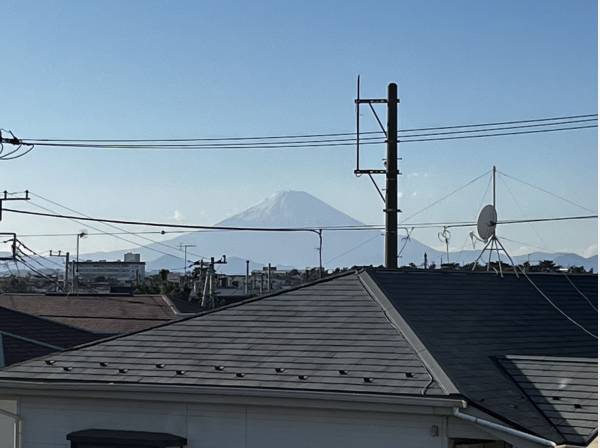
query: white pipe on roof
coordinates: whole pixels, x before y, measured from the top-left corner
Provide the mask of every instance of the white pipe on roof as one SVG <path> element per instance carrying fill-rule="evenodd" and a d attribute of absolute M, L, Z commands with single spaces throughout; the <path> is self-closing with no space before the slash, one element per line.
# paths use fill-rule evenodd
<path fill-rule="evenodd" d="M 14 437 L 14 448 L 21 448 L 22 440 L 22 419 L 19 415 L 3 409 L 0 409 L 0 414 L 8 417 L 14 420 L 14 426 L 15 430 Z"/>
<path fill-rule="evenodd" d="M 458 418 L 478 425 L 490 429 L 502 432 L 528 441 L 553 448 L 557 447 L 556 443 L 550 440 L 546 439 L 512 428 L 487 420 L 460 412 L 459 408 L 454 408 L 453 415 Z"/>

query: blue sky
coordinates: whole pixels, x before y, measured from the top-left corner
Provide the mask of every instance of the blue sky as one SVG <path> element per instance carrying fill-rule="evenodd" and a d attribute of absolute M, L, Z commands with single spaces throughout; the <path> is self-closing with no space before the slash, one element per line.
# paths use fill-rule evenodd
<path fill-rule="evenodd" d="M 468 1 L 294 1 L 95 1 L 5 1 L 0 36 L 2 51 L 0 126 L 29 138 L 151 138 L 233 136 L 353 131 L 356 74 L 362 74 L 364 96 L 384 96 L 387 83 L 395 80 L 400 88 L 400 128 L 531 118 L 597 112 L 597 7 L 595 1 Z M 249 206 L 278 190 L 305 190 L 366 223 L 382 223 L 381 203 L 368 179 L 353 177 L 354 151 L 345 149 L 213 152 L 161 152 L 39 149 L 18 160 L 0 163 L 0 189 L 15 191 L 27 188 L 86 213 L 101 216 L 155 220 L 182 220 L 188 223 L 211 224 Z M 502 170 L 597 210 L 597 139 L 595 130 L 537 135 L 401 145 L 400 206 L 407 215 L 496 165 Z M 506 237 L 553 250 L 596 253 L 596 222 L 505 227 Z M 499 182 L 499 210 L 503 218 L 578 214 L 581 210 L 514 183 L 510 185 L 520 204 L 520 209 Z M 421 217 L 425 220 L 473 219 L 486 186 L 486 179 Z M 80 225 L 5 215 L 0 230 L 27 233 L 78 231 Z M 40 250 L 73 246 L 73 241 L 38 238 L 31 243 Z M 122 248 L 119 240 L 88 238 L 86 250 Z M 437 231 L 421 230 L 412 236 L 438 248 Z M 383 148 L 370 148 L 364 163 L 381 164 Z M 457 231 L 450 245 L 460 248 L 465 236 Z M 376 127 L 365 113 L 364 126 Z M 517 244 L 510 249 L 517 252 L 525 249 Z"/>

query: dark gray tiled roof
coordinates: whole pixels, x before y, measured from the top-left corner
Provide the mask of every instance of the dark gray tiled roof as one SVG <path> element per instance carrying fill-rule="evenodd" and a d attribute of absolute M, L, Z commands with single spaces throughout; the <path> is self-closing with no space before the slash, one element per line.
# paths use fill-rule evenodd
<path fill-rule="evenodd" d="M 1 337 L 1 347 L 4 365 L 7 366 L 30 359 L 46 355 L 56 351 L 57 349 L 31 341 L 2 334 Z"/>
<path fill-rule="evenodd" d="M 0 354 L 5 366 L 60 350 L 100 339 L 100 335 L 88 332 L 84 330 L 16 311 L 0 307 Z"/>
<path fill-rule="evenodd" d="M 444 395 L 410 345 L 388 319 L 381 308 L 366 291 L 355 273 L 349 274 L 312 285 L 240 304 L 225 309 L 70 351 L 51 355 L 45 359 L 54 363 L 50 366 L 43 359 L 22 363 L 0 372 L 1 379 L 87 381 L 178 385 L 258 387 L 374 393 L 420 395 L 426 390 L 427 395 Z"/>
<path fill-rule="evenodd" d="M 597 358 L 597 341 L 570 322 L 547 302 L 522 275 L 518 278 L 511 274 L 501 277 L 491 273 L 370 270 L 369 275 L 424 345 L 456 389 L 474 404 L 516 426 L 552 440 L 579 443 L 581 439 L 558 431 L 527 398 L 497 364 L 495 357 L 509 355 Z M 594 334 L 597 334 L 597 313 L 561 274 L 529 274 L 534 283 L 566 313 Z M 569 277 L 580 291 L 597 304 L 597 275 L 573 275 Z"/>
<path fill-rule="evenodd" d="M 498 361 L 521 390 L 540 411 L 565 438 L 580 444 L 587 444 L 590 435 L 597 427 L 598 422 L 597 369 L 597 358 L 564 358 L 521 356 L 506 356 L 498 359 Z"/>
<path fill-rule="evenodd" d="M 50 345 L 65 348 L 86 343 L 99 339 L 101 336 L 78 328 L 72 327 L 46 319 L 5 308 L 0 306 L 0 333 L 11 334 L 16 336 L 41 342 Z"/>

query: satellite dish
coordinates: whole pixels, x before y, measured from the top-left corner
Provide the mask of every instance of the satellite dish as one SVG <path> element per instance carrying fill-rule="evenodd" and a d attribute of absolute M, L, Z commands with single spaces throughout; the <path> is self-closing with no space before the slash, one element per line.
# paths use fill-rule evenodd
<path fill-rule="evenodd" d="M 479 236 L 482 240 L 486 241 L 495 234 L 495 230 L 497 221 L 497 214 L 496 210 L 494 206 L 488 203 L 481 211 L 477 223 L 477 231 Z"/>

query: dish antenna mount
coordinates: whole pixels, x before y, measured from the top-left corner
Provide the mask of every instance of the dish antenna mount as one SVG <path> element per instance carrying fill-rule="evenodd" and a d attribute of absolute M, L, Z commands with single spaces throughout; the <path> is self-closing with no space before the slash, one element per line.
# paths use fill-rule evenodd
<path fill-rule="evenodd" d="M 492 260 L 492 254 L 496 252 L 500 276 L 503 276 L 502 267 L 501 251 L 503 252 L 509 260 L 517 277 L 518 273 L 513 260 L 505 248 L 499 240 L 496 234 L 496 228 L 498 221 L 496 207 L 496 166 L 493 166 L 492 172 L 493 180 L 493 203 L 484 206 L 480 212 L 477 222 L 477 232 L 481 241 L 485 243 L 483 248 L 473 265 L 472 270 L 475 270 L 479 261 L 487 250 L 489 254 L 485 270 L 489 271 Z"/>

